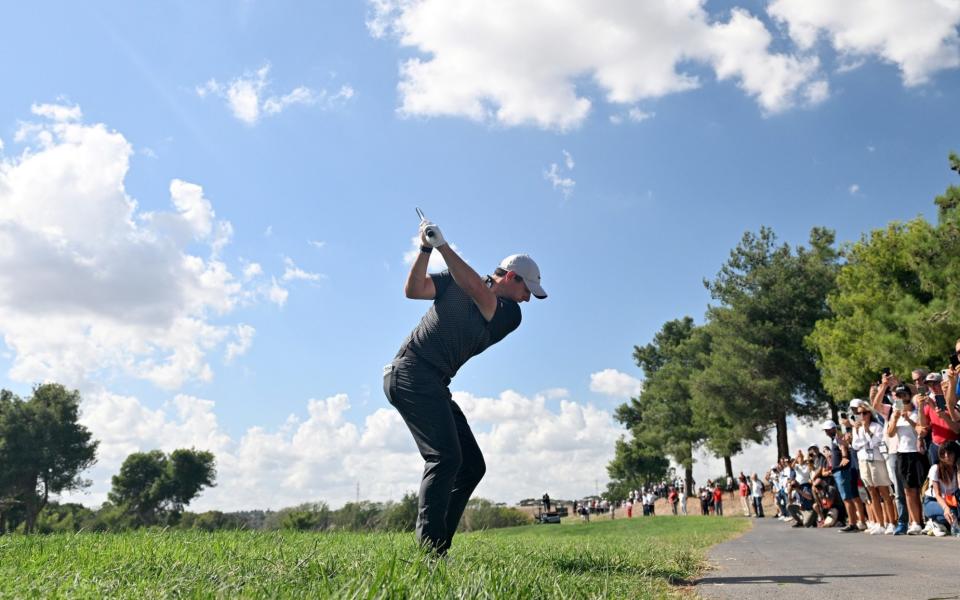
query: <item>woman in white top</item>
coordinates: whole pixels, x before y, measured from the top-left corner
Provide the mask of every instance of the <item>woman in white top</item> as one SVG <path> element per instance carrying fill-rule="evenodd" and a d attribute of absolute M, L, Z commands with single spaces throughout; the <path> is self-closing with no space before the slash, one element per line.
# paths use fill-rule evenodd
<path fill-rule="evenodd" d="M 870 496 L 874 523 L 868 530 L 871 535 L 882 534 L 892 535 L 896 526 L 897 516 L 890 492 L 891 481 L 887 472 L 886 464 L 881 452 L 881 446 L 884 442 L 882 425 L 873 421 L 872 409 L 860 400 L 857 404 L 851 403 L 851 408 L 859 414 L 859 420 L 854 426 L 851 446 L 857 453 L 861 478 Z"/>
<path fill-rule="evenodd" d="M 919 491 L 929 467 L 924 454 L 918 451 L 918 437 L 916 431 L 918 420 L 917 412 L 910 397 L 910 391 L 898 386 L 895 397 L 894 408 L 886 428 L 888 437 L 896 434 L 898 438 L 897 455 L 897 467 L 900 478 L 903 483 L 910 523 L 907 531 L 907 535 L 919 535 L 923 530 L 919 523 L 922 519 L 922 510 Z"/>
<path fill-rule="evenodd" d="M 924 515 L 934 523 L 933 532 L 935 536 L 944 536 L 951 528 L 955 535 L 960 535 L 960 530 L 957 498 L 958 480 L 957 458 L 960 448 L 956 442 L 952 441 L 941 446 L 938 450 L 938 464 L 931 467 L 929 473 L 929 486 L 924 498 Z"/>

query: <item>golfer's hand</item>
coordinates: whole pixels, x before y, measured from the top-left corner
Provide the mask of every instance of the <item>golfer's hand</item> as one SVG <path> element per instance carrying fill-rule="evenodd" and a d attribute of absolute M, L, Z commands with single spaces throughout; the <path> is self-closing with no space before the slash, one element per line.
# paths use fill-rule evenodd
<path fill-rule="evenodd" d="M 444 237 L 438 226 L 431 222 L 425 221 L 420 224 L 420 236 L 421 242 L 432 247 L 437 248 L 446 244 Z"/>

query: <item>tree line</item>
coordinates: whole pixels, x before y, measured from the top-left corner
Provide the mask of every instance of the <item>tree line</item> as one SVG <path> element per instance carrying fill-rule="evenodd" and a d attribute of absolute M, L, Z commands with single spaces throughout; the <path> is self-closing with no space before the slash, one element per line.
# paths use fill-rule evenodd
<path fill-rule="evenodd" d="M 213 531 L 230 530 L 279 531 L 287 530 L 321 532 L 345 531 L 358 532 L 409 532 L 414 531 L 418 509 L 418 499 L 415 493 L 406 493 L 400 501 L 383 502 L 361 501 L 347 503 L 339 509 L 332 509 L 324 502 L 312 502 L 275 510 L 251 510 L 228 512 L 213 510 L 199 513 L 184 511 L 162 522 L 155 522 L 153 526 L 179 530 Z M 104 504 L 97 510 L 80 504 L 51 501 L 40 512 L 35 522 L 34 532 L 41 534 L 87 532 L 120 532 L 149 526 L 136 518 L 134 514 L 110 502 Z M 474 498 L 469 502 L 459 527 L 461 532 L 525 525 L 532 522 L 531 516 L 514 508 L 502 506 L 482 498 Z M 17 531 L 26 531 L 22 523 Z"/>
<path fill-rule="evenodd" d="M 36 531 L 39 519 L 69 513 L 71 521 L 87 514 L 81 511 L 50 504 L 52 496 L 89 487 L 92 483 L 82 477 L 83 472 L 95 464 L 98 444 L 88 429 L 79 422 L 80 394 L 54 382 L 34 387 L 30 398 L 23 399 L 7 390 L 0 390 L 0 534 L 19 530 L 28 533 Z M 192 449 L 178 449 L 168 454 L 159 450 L 133 453 L 125 459 L 118 474 L 112 477 L 108 501 L 95 513 L 86 509 L 98 523 L 136 527 L 177 522 L 186 505 L 205 488 L 215 485 L 215 459 L 213 453 Z"/>
<path fill-rule="evenodd" d="M 92 483 L 81 474 L 95 464 L 98 444 L 88 429 L 79 422 L 80 393 L 53 383 L 36 386 L 25 400 L 6 390 L 0 390 L 0 532 L 47 533 L 89 531 L 99 532 L 127 530 L 151 526 L 212 531 L 236 529 L 266 530 L 353 531 L 414 531 L 418 508 L 417 495 L 408 492 L 399 502 L 351 502 L 334 511 L 324 502 L 307 503 L 274 511 L 253 510 L 232 512 L 210 511 L 196 514 L 185 509 L 204 489 L 216 485 L 216 460 L 212 452 L 194 449 L 176 449 L 169 453 L 157 450 L 128 454 L 116 475 L 112 476 L 108 500 L 95 510 L 76 503 L 59 503 L 51 498 L 63 493 L 87 488 Z M 529 515 L 478 497 L 469 502 L 460 526 L 462 532 L 531 523 Z"/>
<path fill-rule="evenodd" d="M 732 459 L 750 442 L 764 442 L 773 431 L 779 456 L 789 456 L 786 419 L 814 420 L 828 416 L 838 421 L 838 404 L 865 393 L 884 367 L 905 373 L 921 365 L 939 369 L 947 365 L 947 348 L 953 348 L 960 329 L 960 187 L 952 185 L 934 200 L 938 212 L 935 224 L 920 216 L 863 234 L 858 241 L 838 245 L 833 231 L 819 226 L 811 230 L 807 244 L 794 247 L 780 242 L 770 227 L 746 233 L 713 278 L 703 280 L 712 300 L 700 325 L 688 316 L 666 322 L 647 345 L 634 347 L 633 358 L 644 374 L 643 393 L 616 408 L 615 417 L 629 432 L 616 443 L 614 459 L 608 465 L 610 495 L 625 498 L 625 491 L 664 478 L 672 460 L 683 469 L 688 493 L 692 491 L 693 454 L 702 447 L 723 460 L 727 476 L 733 477 Z M 949 153 L 950 169 L 960 175 L 960 156 Z"/>

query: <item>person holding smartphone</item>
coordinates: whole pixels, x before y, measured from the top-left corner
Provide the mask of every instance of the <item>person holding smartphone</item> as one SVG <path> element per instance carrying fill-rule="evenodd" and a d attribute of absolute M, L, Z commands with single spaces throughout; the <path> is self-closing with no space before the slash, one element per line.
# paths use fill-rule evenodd
<path fill-rule="evenodd" d="M 942 385 L 942 375 L 938 372 L 931 372 L 924 377 L 928 395 L 921 397 L 921 404 L 919 408 L 920 426 L 929 432 L 931 436 L 931 442 L 927 446 L 927 459 L 930 464 L 935 464 L 939 461 L 938 454 L 939 447 L 948 442 L 958 440 L 960 436 L 960 421 L 955 420 L 948 409 L 946 399 Z"/>
<path fill-rule="evenodd" d="M 926 477 L 929 466 L 925 454 L 919 451 L 918 422 L 918 411 L 910 396 L 910 390 L 905 386 L 898 386 L 895 391 L 894 407 L 887 424 L 886 430 L 888 437 L 896 434 L 898 443 L 896 450 L 897 456 L 897 476 L 903 487 L 907 510 L 910 522 L 906 532 L 909 536 L 923 533 L 923 529 L 920 524 L 922 520 L 922 509 L 920 499 L 920 488 Z"/>
<path fill-rule="evenodd" d="M 859 461 L 861 478 L 870 496 L 874 521 L 872 526 L 867 528 L 870 535 L 882 534 L 891 535 L 895 532 L 897 517 L 890 493 L 891 481 L 888 474 L 884 458 L 881 453 L 881 447 L 884 443 L 882 426 L 873 420 L 873 413 L 869 405 L 860 400 L 855 399 L 851 404 L 851 410 L 855 410 L 860 416 L 860 420 L 854 427 L 851 446 L 856 451 Z"/>
<path fill-rule="evenodd" d="M 899 439 L 896 431 L 891 432 L 884 426 L 881 450 L 885 460 L 889 479 L 893 483 L 897 520 L 893 535 L 906 535 L 908 527 L 908 515 L 904 485 L 897 468 Z M 903 406 L 902 398 L 908 398 L 912 395 L 910 388 L 900 382 L 895 376 L 883 374 L 879 384 L 871 390 L 872 406 L 877 415 L 883 419 L 884 423 L 888 423 L 896 405 Z M 902 400 L 897 403 L 898 396 Z"/>

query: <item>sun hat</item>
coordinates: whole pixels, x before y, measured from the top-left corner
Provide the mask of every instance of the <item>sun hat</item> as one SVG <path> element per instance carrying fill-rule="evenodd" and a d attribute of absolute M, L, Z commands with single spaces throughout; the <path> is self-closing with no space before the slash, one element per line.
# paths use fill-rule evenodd
<path fill-rule="evenodd" d="M 866 403 L 861 399 L 855 398 L 850 401 L 849 405 L 850 409 L 856 409 L 860 407 Z"/>
<path fill-rule="evenodd" d="M 927 374 L 925 378 L 925 382 L 929 382 L 940 383 L 942 380 L 942 375 L 938 372 L 932 372 Z"/>
<path fill-rule="evenodd" d="M 822 426 L 822 430 L 824 430 L 824 431 L 837 429 L 837 424 L 832 420 L 827 420 Z"/>
<path fill-rule="evenodd" d="M 541 276 L 539 268 L 537 264 L 529 255 L 523 254 L 516 254 L 507 257 L 501 261 L 499 268 L 505 271 L 513 271 L 522 278 L 531 294 L 540 299 L 544 299 L 548 296 L 541 286 Z"/>

